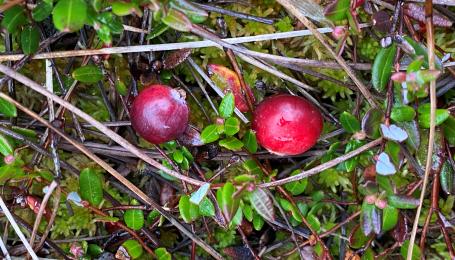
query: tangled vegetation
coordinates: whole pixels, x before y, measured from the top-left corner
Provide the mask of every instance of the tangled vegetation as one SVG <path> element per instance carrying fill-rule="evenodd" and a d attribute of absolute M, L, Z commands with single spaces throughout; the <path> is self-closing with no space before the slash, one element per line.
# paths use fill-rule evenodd
<path fill-rule="evenodd" d="M 0 152 L 3 159 L 0 163 L 0 245 L 2 257 L 22 256 L 67 259 L 447 259 L 455 259 L 455 156 L 455 74 L 453 58 L 455 51 L 455 5 L 452 1 L 354 0 L 242 0 L 238 1 L 140 0 L 0 0 L 1 37 L 0 46 Z M 283 117 L 299 118 L 297 130 L 264 129 L 263 125 L 274 118 L 280 106 L 268 107 L 259 121 L 258 105 L 265 100 L 287 93 L 279 127 L 294 123 Z M 153 94 L 153 102 L 170 102 L 160 104 L 151 111 L 142 102 L 133 113 L 134 100 L 145 89 L 157 86 L 164 94 Z M 290 141 L 298 151 L 279 146 Z M 318 129 L 319 111 L 324 122 Z M 293 139 L 286 134 L 294 134 L 300 139 Z"/>

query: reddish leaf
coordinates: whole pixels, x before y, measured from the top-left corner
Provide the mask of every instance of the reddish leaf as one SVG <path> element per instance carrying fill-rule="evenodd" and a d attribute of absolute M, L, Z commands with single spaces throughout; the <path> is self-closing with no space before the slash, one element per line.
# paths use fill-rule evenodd
<path fill-rule="evenodd" d="M 247 112 L 248 110 L 247 100 L 242 92 L 242 90 L 239 78 L 235 72 L 221 65 L 215 64 L 208 64 L 208 70 L 212 80 L 226 93 L 232 91 L 234 95 L 235 102 L 235 106 L 242 112 Z M 252 92 L 250 88 L 247 88 L 247 93 L 251 98 L 254 103 L 254 97 Z"/>
<path fill-rule="evenodd" d="M 27 205 L 32 209 L 35 214 L 38 214 L 39 210 L 41 206 L 41 199 L 37 197 L 29 195 L 26 198 Z M 46 207 L 43 212 L 44 217 L 49 221 L 51 215 L 49 210 Z"/>
<path fill-rule="evenodd" d="M 400 245 L 404 242 L 406 238 L 406 234 L 408 233 L 408 227 L 407 218 L 405 217 L 401 214 L 399 214 L 399 217 L 398 222 L 394 229 L 392 231 L 392 235 L 396 242 L 400 244 Z"/>
<path fill-rule="evenodd" d="M 425 21 L 425 11 L 423 6 L 417 4 L 412 3 L 408 3 L 403 6 L 404 14 L 420 22 L 424 23 Z M 452 22 L 448 19 L 440 14 L 434 11 L 433 16 L 433 23 L 435 26 L 442 27 L 452 27 Z"/>

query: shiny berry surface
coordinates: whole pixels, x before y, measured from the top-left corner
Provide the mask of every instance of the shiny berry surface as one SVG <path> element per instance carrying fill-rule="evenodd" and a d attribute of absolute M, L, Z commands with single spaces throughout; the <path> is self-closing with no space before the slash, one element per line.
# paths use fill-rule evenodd
<path fill-rule="evenodd" d="M 133 102 L 130 111 L 131 122 L 134 129 L 140 136 L 149 142 L 154 144 L 158 144 L 175 139 L 183 133 L 188 126 L 189 109 L 184 98 L 180 92 L 168 86 L 162 85 L 151 85 L 140 92 Z"/>
<path fill-rule="evenodd" d="M 274 154 L 283 155 L 295 155 L 300 154 L 308 150 L 315 145 L 322 131 L 323 123 L 323 119 L 319 110 L 307 100 L 301 97 L 285 94 L 281 94 L 266 98 L 259 104 L 254 112 L 252 125 L 252 129 L 256 132 L 258 143 L 263 147 Z"/>

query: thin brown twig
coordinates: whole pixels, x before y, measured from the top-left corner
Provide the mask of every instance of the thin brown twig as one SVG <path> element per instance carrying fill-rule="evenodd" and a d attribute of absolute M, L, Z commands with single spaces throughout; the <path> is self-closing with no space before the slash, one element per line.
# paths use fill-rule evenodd
<path fill-rule="evenodd" d="M 433 153 L 435 138 L 435 124 L 437 100 L 436 99 L 436 81 L 432 80 L 430 83 L 430 126 L 428 146 L 426 161 L 425 173 L 419 200 L 419 203 L 415 217 L 409 243 L 408 250 L 407 260 L 411 260 L 413 255 L 413 249 L 418 227 L 418 221 L 420 217 L 421 212 L 425 195 L 426 188 L 431 171 L 433 159 Z M 425 5 L 425 13 L 427 32 L 428 61 L 430 71 L 435 69 L 435 55 L 434 38 L 433 15 L 433 5 L 432 0 L 426 0 Z"/>
<path fill-rule="evenodd" d="M 302 171 L 302 172 L 296 175 L 290 176 L 286 178 L 266 183 L 259 184 L 258 186 L 263 188 L 268 187 L 279 186 L 288 183 L 300 180 L 319 173 L 325 170 L 333 167 L 337 165 L 342 162 L 343 162 L 364 152 L 382 143 L 382 138 L 379 138 L 358 148 L 355 150 L 334 159 L 325 163 L 319 165 L 311 169 L 306 171 Z"/>

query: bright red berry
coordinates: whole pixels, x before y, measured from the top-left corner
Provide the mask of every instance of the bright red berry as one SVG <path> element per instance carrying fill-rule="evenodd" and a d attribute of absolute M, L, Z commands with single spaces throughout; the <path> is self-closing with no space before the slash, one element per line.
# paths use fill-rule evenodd
<path fill-rule="evenodd" d="M 139 94 L 134 100 L 131 107 L 130 114 L 132 126 L 139 135 L 149 142 L 154 144 L 158 144 L 175 139 L 183 133 L 188 126 L 189 109 L 186 103 L 185 98 L 180 92 L 168 86 L 162 85 L 151 85 L 139 93 Z"/>
<path fill-rule="evenodd" d="M 252 124 L 252 128 L 256 133 L 258 143 L 270 152 L 280 155 L 295 155 L 300 154 L 310 149 L 317 141 L 321 133 L 323 125 L 323 121 L 322 116 L 318 109 L 305 99 L 301 97 L 285 94 L 281 94 L 266 98 L 260 103 L 254 112 L 254 118 Z"/>

